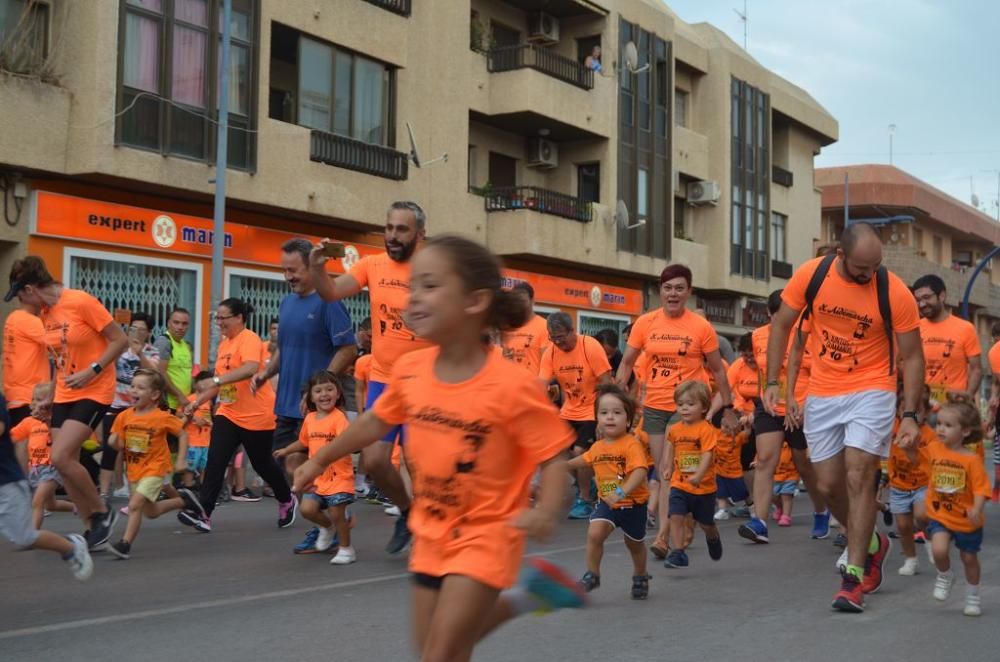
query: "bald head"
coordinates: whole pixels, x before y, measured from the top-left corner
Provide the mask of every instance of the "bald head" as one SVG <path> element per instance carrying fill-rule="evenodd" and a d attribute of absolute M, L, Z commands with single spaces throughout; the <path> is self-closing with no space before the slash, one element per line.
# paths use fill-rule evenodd
<path fill-rule="evenodd" d="M 867 223 L 860 222 L 849 225 L 843 232 L 838 253 L 842 258 L 843 275 L 850 280 L 860 284 L 867 284 L 881 265 L 882 259 L 882 244 L 879 236 L 874 227 Z"/>

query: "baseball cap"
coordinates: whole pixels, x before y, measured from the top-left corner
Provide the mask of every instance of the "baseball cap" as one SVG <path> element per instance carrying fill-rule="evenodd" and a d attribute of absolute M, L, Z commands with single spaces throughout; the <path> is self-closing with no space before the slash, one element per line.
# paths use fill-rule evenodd
<path fill-rule="evenodd" d="M 11 283 L 10 287 L 3 300 L 5 302 L 9 302 L 13 300 L 17 295 L 27 284 L 23 281 L 19 280 L 16 280 Z"/>

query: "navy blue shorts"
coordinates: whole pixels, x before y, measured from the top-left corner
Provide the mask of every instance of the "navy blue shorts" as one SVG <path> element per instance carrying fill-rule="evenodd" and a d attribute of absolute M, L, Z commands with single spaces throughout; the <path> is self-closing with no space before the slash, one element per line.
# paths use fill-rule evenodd
<path fill-rule="evenodd" d="M 962 552 L 976 554 L 981 550 L 984 535 L 982 527 L 972 533 L 952 531 L 940 523 L 932 519 L 928 523 L 926 529 L 928 534 L 932 536 L 939 532 L 946 532 L 950 534 L 957 548 Z"/>
<path fill-rule="evenodd" d="M 718 476 L 716 477 L 717 489 L 716 497 L 719 499 L 729 499 L 734 502 L 743 501 L 749 497 L 749 493 L 743 478 L 729 478 Z"/>
<path fill-rule="evenodd" d="M 368 387 L 365 406 L 366 411 L 371 409 L 375 402 L 383 393 L 387 386 L 385 383 L 372 380 L 368 382 Z M 401 424 L 392 428 L 390 431 L 381 441 L 392 443 L 399 442 L 400 444 L 404 443 L 404 428 Z"/>
<path fill-rule="evenodd" d="M 714 525 L 714 517 L 716 502 L 716 494 L 696 495 L 688 493 L 673 486 L 669 493 L 668 512 L 669 516 L 679 515 L 684 516 L 691 514 L 697 523 L 708 526 Z"/>
<path fill-rule="evenodd" d="M 603 520 L 610 523 L 615 527 L 621 529 L 626 537 L 635 541 L 643 541 L 646 533 L 647 515 L 647 504 L 642 504 L 619 508 L 613 508 L 603 501 L 599 500 L 589 521 Z"/>

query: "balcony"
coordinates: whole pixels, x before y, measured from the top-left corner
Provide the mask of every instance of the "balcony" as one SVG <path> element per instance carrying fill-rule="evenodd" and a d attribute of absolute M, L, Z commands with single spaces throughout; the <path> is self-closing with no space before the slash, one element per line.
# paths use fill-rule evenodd
<path fill-rule="evenodd" d="M 318 130 L 310 130 L 310 160 L 393 180 L 406 180 L 408 176 L 408 156 L 404 153 L 383 146 L 366 143 L 342 136 Z"/>
<path fill-rule="evenodd" d="M 591 203 L 569 195 L 529 186 L 505 187 L 488 190 L 479 190 L 478 193 L 484 196 L 486 211 L 532 210 L 541 213 L 557 216 L 588 224 L 592 219 Z"/>
<path fill-rule="evenodd" d="M 573 59 L 562 56 L 536 44 L 522 44 L 494 48 L 488 51 L 487 57 L 488 61 L 487 65 L 488 71 L 492 73 L 512 71 L 527 68 L 536 70 L 554 78 L 587 90 L 594 89 L 594 72 Z"/>
<path fill-rule="evenodd" d="M 364 0 L 374 5 L 391 12 L 408 18 L 411 14 L 411 0 Z"/>
<path fill-rule="evenodd" d="M 793 187 L 793 173 L 790 171 L 776 165 L 772 165 L 772 179 L 773 183 L 786 187 Z"/>

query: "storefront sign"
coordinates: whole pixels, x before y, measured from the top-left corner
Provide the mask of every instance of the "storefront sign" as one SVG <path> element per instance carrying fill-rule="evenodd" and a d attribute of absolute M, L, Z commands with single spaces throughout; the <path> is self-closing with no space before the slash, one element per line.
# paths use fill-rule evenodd
<path fill-rule="evenodd" d="M 743 325 L 747 327 L 758 327 L 768 323 L 769 319 L 767 305 L 766 301 L 747 299 L 743 311 Z"/>
<path fill-rule="evenodd" d="M 704 309 L 706 317 L 710 322 L 722 324 L 733 324 L 735 320 L 736 300 L 732 298 L 720 299 L 703 299 L 699 298 L 699 306 Z"/>
<path fill-rule="evenodd" d="M 597 284 L 582 281 L 507 269 L 503 271 L 504 279 L 503 287 L 510 288 L 518 282 L 528 282 L 535 291 L 536 302 L 540 303 L 589 309 L 595 309 L 632 315 L 642 314 L 642 291 Z"/>

